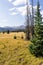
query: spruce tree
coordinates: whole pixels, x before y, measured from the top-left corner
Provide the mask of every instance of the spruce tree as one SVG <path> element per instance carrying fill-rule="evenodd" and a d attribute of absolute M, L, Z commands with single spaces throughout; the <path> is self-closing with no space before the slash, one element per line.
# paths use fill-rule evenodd
<path fill-rule="evenodd" d="M 41 24 L 42 22 L 42 18 L 40 12 L 40 7 L 39 0 L 38 1 L 37 6 L 37 10 L 35 15 L 35 19 L 34 32 L 34 36 L 32 40 L 32 44 L 29 46 L 30 52 L 36 56 L 43 56 L 43 25 Z"/>

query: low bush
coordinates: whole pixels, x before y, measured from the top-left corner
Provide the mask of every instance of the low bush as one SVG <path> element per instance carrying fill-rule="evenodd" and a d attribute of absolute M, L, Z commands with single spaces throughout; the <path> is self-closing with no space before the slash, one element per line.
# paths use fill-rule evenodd
<path fill-rule="evenodd" d="M 16 35 L 15 37 L 14 35 L 14 39 L 17 39 Z"/>
<path fill-rule="evenodd" d="M 9 32 L 11 31 L 7 30 L 7 34 L 11 33 Z"/>
<path fill-rule="evenodd" d="M 21 40 L 22 39 L 25 37 L 21 36 Z"/>

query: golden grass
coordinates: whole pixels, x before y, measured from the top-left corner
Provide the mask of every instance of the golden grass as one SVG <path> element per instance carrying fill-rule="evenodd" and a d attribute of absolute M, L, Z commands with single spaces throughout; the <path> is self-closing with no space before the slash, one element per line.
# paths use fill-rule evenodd
<path fill-rule="evenodd" d="M 19 35 L 22 36 L 19 34 L 25 34 L 23 33 L 15 33 L 5 34 L 7 33 L 3 34 L 1 32 L 0 37 L 0 65 L 39 65 L 40 62 L 43 62 L 43 58 L 37 58 L 32 55 L 31 54 L 29 51 L 28 46 L 29 46 L 31 42 L 29 41 L 25 41 L 25 40 L 20 38 L 18 39 L 13 39 L 14 34 L 18 35 L 19 37 Z M 4 35 L 4 39 L 3 37 Z M 2 35 L 2 36 L 1 37 L 1 35 Z M 8 36 L 8 37 L 7 38 L 7 36 Z"/>
<path fill-rule="evenodd" d="M 0 38 L 14 38 L 12 37 L 17 36 L 19 38 L 22 36 L 26 37 L 25 36 L 24 32 L 17 32 L 19 33 L 15 32 L 13 32 L 8 34 L 6 33 L 2 34 L 4 33 L 0 33 Z"/>

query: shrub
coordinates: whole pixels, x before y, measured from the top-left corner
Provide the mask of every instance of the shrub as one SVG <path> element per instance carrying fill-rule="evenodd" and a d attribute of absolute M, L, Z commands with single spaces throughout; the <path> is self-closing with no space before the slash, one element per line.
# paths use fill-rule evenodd
<path fill-rule="evenodd" d="M 21 40 L 22 39 L 25 37 L 21 36 Z"/>
<path fill-rule="evenodd" d="M 3 35 L 5 33 L 3 30 Z"/>
<path fill-rule="evenodd" d="M 14 39 L 17 39 L 16 35 L 15 37 L 14 35 Z"/>
<path fill-rule="evenodd" d="M 7 34 L 11 33 L 9 32 L 11 31 L 7 30 Z"/>

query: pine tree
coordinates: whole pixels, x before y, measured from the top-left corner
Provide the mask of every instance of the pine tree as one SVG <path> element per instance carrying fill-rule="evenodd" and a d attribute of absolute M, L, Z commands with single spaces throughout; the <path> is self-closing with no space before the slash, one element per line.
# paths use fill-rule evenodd
<path fill-rule="evenodd" d="M 32 44 L 29 46 L 30 52 L 36 56 L 43 56 L 43 25 L 41 24 L 42 22 L 42 18 L 40 12 L 40 7 L 39 0 L 38 1 L 37 6 L 37 10 L 35 15 L 35 19 L 34 32 L 34 38 L 32 40 Z"/>

